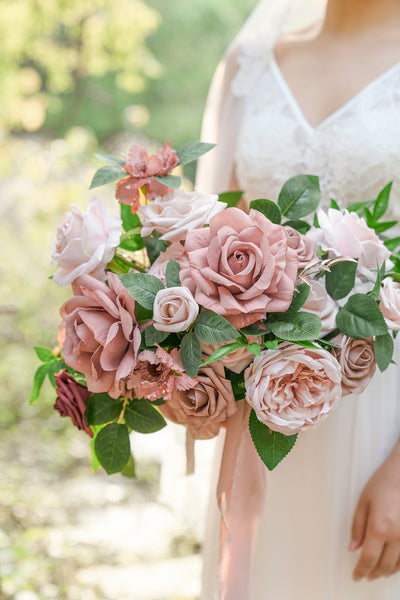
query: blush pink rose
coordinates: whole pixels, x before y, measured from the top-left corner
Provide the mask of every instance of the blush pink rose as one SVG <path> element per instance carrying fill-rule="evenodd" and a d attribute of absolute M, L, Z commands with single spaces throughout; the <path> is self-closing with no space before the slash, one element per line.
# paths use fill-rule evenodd
<path fill-rule="evenodd" d="M 316 244 L 306 235 L 301 234 L 295 229 L 289 226 L 284 226 L 284 230 L 288 238 L 289 247 L 296 251 L 299 264 L 299 268 L 303 268 L 317 258 L 317 251 Z"/>
<path fill-rule="evenodd" d="M 105 268 L 111 260 L 120 241 L 122 220 L 118 217 L 110 218 L 108 211 L 101 200 L 94 198 L 90 202 L 85 213 L 75 206 L 71 206 L 71 213 L 66 215 L 61 221 L 58 226 L 53 247 L 52 264 L 58 265 L 59 269 L 52 278 L 61 286 L 69 285 L 78 277 L 84 274 L 89 274 L 102 281 L 106 280 Z"/>
<path fill-rule="evenodd" d="M 211 218 L 209 227 L 188 232 L 185 243 L 185 253 L 180 260 L 182 285 L 187 286 L 199 304 L 227 318 L 236 327 L 243 327 L 264 317 L 266 312 L 284 312 L 290 305 L 293 295 L 298 266 L 297 254 L 288 245 L 287 237 L 282 227 L 272 223 L 259 211 L 251 210 L 249 215 L 236 208 L 229 208 Z"/>
<path fill-rule="evenodd" d="M 161 280 L 164 285 L 166 285 L 166 269 L 168 262 L 172 259 L 178 260 L 183 253 L 184 249 L 180 242 L 174 242 L 163 252 L 161 252 L 158 258 L 154 262 L 150 268 L 149 273 L 154 276 Z"/>
<path fill-rule="evenodd" d="M 65 370 L 55 375 L 56 385 L 57 399 L 54 405 L 54 409 L 58 411 L 62 417 L 69 417 L 74 425 L 79 429 L 85 431 L 91 438 L 94 435 L 92 430 L 88 424 L 85 417 L 87 403 L 91 393 L 87 388 L 77 383 L 68 372 Z"/>
<path fill-rule="evenodd" d="M 139 189 L 145 185 L 146 191 L 146 197 L 150 200 L 165 194 L 172 189 L 164 185 L 155 179 L 155 177 L 164 176 L 170 173 L 179 162 L 179 157 L 167 141 L 162 148 L 155 155 L 149 156 L 144 146 L 140 145 L 134 145 L 130 148 L 127 159 L 123 166 L 124 170 L 130 175 L 118 181 L 116 192 L 116 197 L 122 204 L 131 205 L 133 213 L 137 212 L 139 205 Z"/>
<path fill-rule="evenodd" d="M 330 251 L 333 256 L 338 257 L 358 258 L 360 265 L 369 269 L 376 269 L 377 265 L 381 266 L 390 256 L 390 253 L 373 229 L 369 228 L 365 220 L 357 215 L 357 213 L 344 210 L 328 209 L 328 211 L 319 210 L 317 214 L 320 228 L 313 228 L 306 234 L 312 239 L 325 251 Z"/>
<path fill-rule="evenodd" d="M 340 344 L 340 349 L 333 348 L 332 352 L 339 362 L 342 373 L 342 395 L 355 394 L 361 394 L 367 387 L 376 371 L 376 365 L 374 351 L 374 341 L 372 338 L 360 339 L 353 339 L 343 335 L 336 343 Z"/>
<path fill-rule="evenodd" d="M 385 278 L 380 293 L 379 298 L 380 302 L 379 306 L 389 329 L 396 331 L 400 331 L 400 283 L 394 281 L 390 278 Z"/>
<path fill-rule="evenodd" d="M 321 319 L 321 333 L 324 335 L 332 331 L 336 328 L 336 317 L 339 310 L 339 306 L 328 294 L 324 285 L 322 285 L 319 281 L 313 280 L 309 280 L 310 286 L 310 293 L 302 309 L 305 311 L 317 314 Z"/>
<path fill-rule="evenodd" d="M 188 288 L 183 286 L 166 288 L 159 291 L 155 297 L 153 309 L 153 324 L 156 330 L 167 332 L 181 332 L 186 330 L 197 318 L 199 311 L 199 307 Z"/>
<path fill-rule="evenodd" d="M 139 398 L 145 398 L 151 401 L 169 398 L 174 390 L 183 391 L 196 387 L 197 379 L 190 378 L 184 370 L 181 360 L 179 350 L 174 349 L 169 353 L 158 346 L 156 351 L 145 350 L 139 354 L 137 364 L 134 370 L 126 381 L 126 395 L 130 396 L 135 395 Z"/>
<path fill-rule="evenodd" d="M 208 439 L 217 435 L 222 425 L 226 423 L 227 419 L 236 412 L 237 408 L 230 381 L 225 378 L 225 372 L 222 364 L 215 363 L 200 368 L 198 375 L 198 382 L 195 387 L 187 391 L 176 391 L 160 409 L 164 416 L 174 422 L 186 425 L 193 439 Z"/>
<path fill-rule="evenodd" d="M 341 373 L 338 361 L 328 352 L 322 349 L 309 349 L 290 343 L 284 343 L 276 350 L 267 350 L 255 359 L 245 372 L 246 399 L 257 415 L 258 419 L 272 430 L 291 435 L 316 427 L 322 423 L 337 406 L 341 397 Z"/>
<path fill-rule="evenodd" d="M 63 347 L 64 360 L 72 368 L 85 375 L 89 391 L 97 393 L 107 392 L 112 398 L 120 397 L 120 383 L 131 374 L 136 365 L 141 336 L 134 312 L 136 302 L 123 286 L 116 274 L 108 273 L 109 287 L 88 275 L 83 276 L 73 283 L 74 296 L 63 305 L 60 312 L 65 322 L 66 335 Z"/>
<path fill-rule="evenodd" d="M 218 195 L 212 195 L 206 194 L 196 191 L 189 193 L 182 189 L 178 189 L 170 192 L 162 197 L 158 197 L 149 205 L 140 207 L 139 211 L 142 222 L 142 228 L 141 233 L 142 237 L 146 237 L 154 231 L 161 235 L 161 240 L 173 242 L 175 241 L 184 240 L 188 231 L 194 229 L 202 227 L 207 224 L 212 217 L 226 208 L 226 203 L 218 202 Z"/>
<path fill-rule="evenodd" d="M 255 355 L 252 353 L 245 347 L 241 347 L 223 357 L 218 361 L 228 369 L 239 374 L 251 363 Z M 203 353 L 208 357 L 212 355 L 216 350 L 226 344 L 210 344 L 202 342 L 200 343 Z M 261 338 L 254 336 L 250 336 L 247 338 L 249 344 L 256 343 L 261 343 Z"/>

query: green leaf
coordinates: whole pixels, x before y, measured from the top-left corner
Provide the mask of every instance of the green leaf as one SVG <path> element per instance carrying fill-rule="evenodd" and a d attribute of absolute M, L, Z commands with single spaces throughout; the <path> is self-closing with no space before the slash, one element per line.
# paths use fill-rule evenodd
<path fill-rule="evenodd" d="M 330 271 L 326 273 L 326 290 L 333 300 L 338 300 L 345 297 L 350 293 L 354 286 L 358 263 L 353 261 L 345 261 L 334 264 L 330 267 Z"/>
<path fill-rule="evenodd" d="M 48 365 L 44 364 L 39 367 L 35 372 L 33 384 L 29 399 L 29 404 L 32 405 L 37 402 L 39 398 L 41 389 L 47 374 L 48 369 Z"/>
<path fill-rule="evenodd" d="M 139 303 L 135 303 L 135 316 L 138 323 L 142 323 L 151 320 L 153 314 L 152 310 L 143 308 Z"/>
<path fill-rule="evenodd" d="M 176 260 L 172 259 L 168 263 L 166 269 L 166 283 L 168 288 L 175 287 L 181 287 L 180 272 L 180 265 Z"/>
<path fill-rule="evenodd" d="M 250 433 L 255 447 L 261 459 L 271 472 L 287 455 L 292 449 L 297 439 L 297 434 L 291 436 L 287 436 L 278 432 L 270 431 L 268 427 L 259 421 L 254 410 L 250 412 L 249 425 Z"/>
<path fill-rule="evenodd" d="M 111 166 L 104 166 L 97 170 L 94 176 L 90 185 L 89 189 L 93 189 L 107 184 L 128 176 L 127 172 L 119 167 Z"/>
<path fill-rule="evenodd" d="M 177 150 L 177 154 L 179 158 L 179 165 L 184 166 L 192 162 L 198 160 L 202 156 L 211 150 L 217 145 L 201 142 L 188 142 L 183 145 Z"/>
<path fill-rule="evenodd" d="M 373 216 L 376 221 L 380 219 L 385 213 L 388 207 L 389 203 L 390 195 L 393 183 L 394 182 L 390 182 L 389 184 L 385 186 L 378 196 L 375 202 L 373 212 Z"/>
<path fill-rule="evenodd" d="M 73 369 L 67 365 L 66 364 L 64 368 L 65 368 L 69 374 L 73 377 L 76 382 L 84 387 L 87 387 L 87 384 L 86 377 L 82 374 Z"/>
<path fill-rule="evenodd" d="M 386 265 L 384 262 L 381 267 L 378 270 L 377 275 L 377 279 L 374 288 L 367 294 L 370 296 L 375 300 L 377 300 L 379 296 L 380 291 L 382 282 L 385 276 L 386 270 Z"/>
<path fill-rule="evenodd" d="M 92 469 L 95 473 L 98 470 L 101 465 L 96 455 L 95 448 L 95 443 L 96 437 L 92 437 L 90 442 L 91 450 L 91 463 Z"/>
<path fill-rule="evenodd" d="M 132 453 L 129 458 L 128 462 L 124 468 L 121 472 L 122 475 L 128 478 L 135 479 L 136 479 L 136 468 L 134 459 L 132 455 Z"/>
<path fill-rule="evenodd" d="M 387 335 L 387 327 L 383 316 L 376 301 L 372 297 L 362 294 L 356 294 L 351 296 L 344 307 L 340 309 L 336 318 L 336 323 L 341 332 L 350 337 L 356 339 L 360 339 L 372 336 Z"/>
<path fill-rule="evenodd" d="M 140 234 L 136 234 L 125 240 L 120 243 L 119 246 L 121 248 L 128 251 L 135 252 L 144 248 L 145 244 L 144 245 L 144 240 L 141 236 Z"/>
<path fill-rule="evenodd" d="M 241 329 L 240 330 L 241 333 L 247 336 L 259 336 L 267 333 L 266 330 L 259 327 L 255 324 L 253 324 L 248 326 Z"/>
<path fill-rule="evenodd" d="M 181 186 L 182 182 L 180 177 L 179 176 L 171 175 L 168 175 L 164 176 L 159 176 L 154 178 L 160 183 L 170 188 L 177 189 Z"/>
<path fill-rule="evenodd" d="M 106 393 L 91 394 L 88 400 L 86 410 L 86 419 L 89 425 L 102 425 L 117 420 L 121 413 L 123 406 L 123 401 L 113 399 Z"/>
<path fill-rule="evenodd" d="M 277 339 L 272 339 L 274 340 L 266 340 L 264 344 L 267 349 L 278 350 L 279 348 L 279 343 Z"/>
<path fill-rule="evenodd" d="M 34 350 L 35 352 L 40 361 L 44 363 L 51 363 L 56 361 L 57 360 L 53 353 L 50 349 L 42 347 L 36 347 L 35 345 Z"/>
<path fill-rule="evenodd" d="M 290 319 L 292 315 L 296 314 L 304 305 L 308 298 L 310 291 L 310 287 L 307 283 L 302 283 L 297 286 L 297 291 L 294 292 L 293 298 L 291 304 L 288 309 L 285 313 L 280 313 L 282 317 L 278 320 L 283 320 Z"/>
<path fill-rule="evenodd" d="M 311 227 L 306 221 L 298 220 L 290 220 L 283 223 L 284 226 L 289 226 L 296 230 L 301 234 L 305 234 L 309 231 Z"/>
<path fill-rule="evenodd" d="M 317 214 L 315 212 L 313 220 L 313 226 L 316 228 L 320 228 L 320 227 Z"/>
<path fill-rule="evenodd" d="M 153 308 L 155 298 L 158 292 L 164 288 L 163 283 L 156 277 L 150 274 L 138 273 L 127 273 L 119 276 L 120 281 L 135 300 L 141 304 L 144 308 L 151 309 Z"/>
<path fill-rule="evenodd" d="M 153 433 L 160 430 L 166 426 L 166 421 L 159 411 L 152 404 L 149 400 L 143 399 L 133 399 L 128 405 L 125 412 L 125 422 L 131 429 L 144 434 Z"/>
<path fill-rule="evenodd" d="M 315 314 L 306 312 L 299 312 L 291 316 L 290 315 L 290 320 L 286 321 L 283 320 L 271 323 L 271 329 L 275 336 L 284 340 L 293 342 L 305 340 L 313 340 L 318 339 L 321 329 L 321 320 L 319 316 Z"/>
<path fill-rule="evenodd" d="M 339 210 L 339 211 L 341 210 L 337 202 L 333 199 L 331 199 L 331 208 L 336 209 L 334 210 Z"/>
<path fill-rule="evenodd" d="M 63 360 L 59 359 L 49 364 L 47 364 L 47 375 L 51 384 L 54 388 L 56 388 L 56 384 L 55 375 L 60 372 L 64 370 L 65 366 L 65 364 Z"/>
<path fill-rule="evenodd" d="M 189 332 L 183 337 L 181 345 L 181 358 L 183 366 L 186 371 L 191 378 L 195 377 L 198 373 L 202 358 L 202 352 L 201 347 L 199 342 L 193 333 Z"/>
<path fill-rule="evenodd" d="M 365 208 L 369 208 L 370 207 L 374 204 L 375 200 L 368 200 L 370 201 L 366 201 L 354 203 L 348 206 L 347 209 L 350 212 L 357 212 L 360 216 L 364 216 L 364 214 Z"/>
<path fill-rule="evenodd" d="M 159 331 L 152 325 L 149 326 L 144 329 L 144 334 L 146 346 L 151 347 L 155 345 L 155 344 L 159 344 L 163 342 L 168 336 L 170 332 Z"/>
<path fill-rule="evenodd" d="M 229 192 L 226 192 L 219 194 L 219 201 L 227 204 L 227 207 L 236 207 L 242 197 L 244 192 L 242 191 L 233 191 Z"/>
<path fill-rule="evenodd" d="M 375 229 L 376 234 L 380 234 L 397 225 L 398 221 L 397 220 L 393 220 L 393 221 L 384 222 L 380 223 L 375 223 L 373 226 L 374 231 Z"/>
<path fill-rule="evenodd" d="M 124 230 L 126 232 L 130 231 L 136 228 L 141 226 L 141 223 L 138 214 L 133 214 L 130 205 L 120 204 L 120 210 L 121 218 Z"/>
<path fill-rule="evenodd" d="M 99 154 L 95 153 L 95 156 L 99 159 L 107 163 L 118 167 L 121 167 L 125 164 L 126 160 L 121 157 L 105 154 Z"/>
<path fill-rule="evenodd" d="M 153 234 L 144 238 L 144 241 L 147 253 L 149 259 L 151 264 L 153 264 L 155 260 L 159 257 L 161 253 L 165 251 L 167 247 L 165 241 L 158 239 L 161 237 L 154 231 Z"/>
<path fill-rule="evenodd" d="M 388 333 L 384 335 L 376 336 L 375 341 L 374 349 L 375 357 L 376 362 L 381 372 L 385 371 L 389 366 L 392 360 L 394 351 L 394 344 L 392 336 Z"/>
<path fill-rule="evenodd" d="M 214 351 L 200 366 L 205 366 L 222 358 L 234 351 L 244 346 L 239 342 L 234 342 L 229 344 L 221 346 Z"/>
<path fill-rule="evenodd" d="M 256 210 L 260 212 L 269 219 L 272 223 L 279 224 L 281 223 L 282 215 L 279 206 L 275 203 L 269 200 L 265 199 L 259 199 L 253 200 L 250 204 L 250 209 Z"/>
<path fill-rule="evenodd" d="M 240 336 L 239 332 L 225 319 L 221 316 L 206 309 L 205 311 L 201 312 L 194 326 L 194 332 L 199 341 L 207 343 L 221 343 L 233 341 Z"/>
<path fill-rule="evenodd" d="M 246 390 L 244 376 L 244 371 L 238 374 L 230 370 L 225 369 L 225 374 L 226 378 L 231 382 L 232 388 L 233 393 L 235 398 L 235 401 L 239 401 L 244 399 L 246 395 Z"/>
<path fill-rule="evenodd" d="M 281 210 L 283 216 L 286 216 L 292 219 L 298 219 L 310 214 L 317 208 L 321 199 L 321 195 L 318 177 L 310 175 L 299 175 L 291 178 L 285 183 L 280 193 L 278 200 L 278 205 Z"/>
<path fill-rule="evenodd" d="M 400 244 L 400 237 L 396 237 L 396 238 L 389 239 L 384 242 L 384 244 L 389 251 L 394 251 Z"/>
<path fill-rule="evenodd" d="M 125 424 L 112 423 L 105 426 L 97 435 L 94 442 L 96 455 L 100 463 L 108 474 L 113 474 L 122 471 L 129 461 L 130 453 L 130 444 L 128 428 Z"/>

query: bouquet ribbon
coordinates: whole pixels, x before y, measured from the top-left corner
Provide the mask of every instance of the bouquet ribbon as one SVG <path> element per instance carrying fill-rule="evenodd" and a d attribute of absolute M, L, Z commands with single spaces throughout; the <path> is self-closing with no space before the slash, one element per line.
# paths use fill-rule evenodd
<path fill-rule="evenodd" d="M 249 431 L 248 422 L 251 408 L 246 401 L 239 401 L 237 412 L 228 419 L 226 434 L 217 489 L 218 502 L 221 514 L 220 547 L 217 600 L 250 600 L 251 596 L 250 586 L 252 565 L 257 541 L 257 536 L 262 515 L 266 489 L 266 470 L 256 451 Z"/>

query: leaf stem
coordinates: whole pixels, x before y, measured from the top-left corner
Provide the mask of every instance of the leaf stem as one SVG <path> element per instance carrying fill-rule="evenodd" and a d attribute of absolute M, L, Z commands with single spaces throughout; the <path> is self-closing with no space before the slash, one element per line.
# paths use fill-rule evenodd
<path fill-rule="evenodd" d="M 126 408 L 129 402 L 129 399 L 127 398 L 125 398 L 123 403 L 123 407 L 122 408 L 121 413 L 117 422 L 118 424 L 122 424 L 121 423 L 123 419 L 125 414 Z"/>
<path fill-rule="evenodd" d="M 122 235 L 120 239 L 120 243 L 130 239 L 130 237 L 136 235 L 140 234 L 141 229 L 140 227 L 136 227 L 136 228 L 130 230 Z"/>
<path fill-rule="evenodd" d="M 133 268 L 142 273 L 147 273 L 146 268 L 141 265 L 135 261 L 130 260 L 128 259 L 123 255 L 117 251 L 116 256 L 121 262 L 130 267 Z"/>

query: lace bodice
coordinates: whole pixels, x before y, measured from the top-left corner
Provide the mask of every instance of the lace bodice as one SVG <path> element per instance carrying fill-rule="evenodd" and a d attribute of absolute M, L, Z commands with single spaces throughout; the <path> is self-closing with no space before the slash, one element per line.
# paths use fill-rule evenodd
<path fill-rule="evenodd" d="M 240 55 L 238 72 L 232 83 L 232 93 L 243 101 L 242 118 L 235 153 L 235 164 L 236 174 L 240 187 L 245 190 L 248 201 L 262 197 L 276 200 L 283 183 L 291 176 L 301 173 L 319 175 L 323 199 L 322 206 L 326 206 L 333 197 L 343 206 L 356 201 L 373 199 L 389 181 L 394 180 L 390 210 L 391 216 L 400 220 L 400 62 L 375 79 L 355 96 L 317 126 L 313 127 L 308 123 L 281 72 L 272 53 L 262 55 L 253 48 L 249 48 Z"/>

